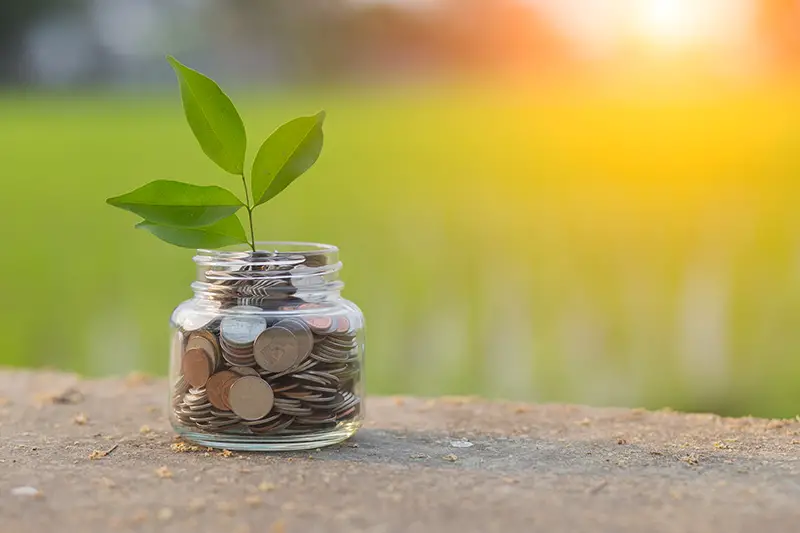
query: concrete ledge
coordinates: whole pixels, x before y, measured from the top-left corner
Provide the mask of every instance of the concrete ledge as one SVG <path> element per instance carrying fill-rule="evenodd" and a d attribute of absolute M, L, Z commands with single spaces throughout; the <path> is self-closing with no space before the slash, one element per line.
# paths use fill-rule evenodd
<path fill-rule="evenodd" d="M 578 532 L 788 532 L 800 530 L 800 424 L 797 420 L 727 419 L 716 416 L 552 405 L 543 406 L 464 399 L 367 398 L 368 425 L 351 442 L 311 453 L 251 454 L 198 451 L 176 442 L 165 420 L 166 388 L 164 381 L 134 376 L 118 380 L 83 380 L 68 374 L 0 371 L 0 532 L 101 532 L 152 531 L 245 533 L 368 532 Z"/>

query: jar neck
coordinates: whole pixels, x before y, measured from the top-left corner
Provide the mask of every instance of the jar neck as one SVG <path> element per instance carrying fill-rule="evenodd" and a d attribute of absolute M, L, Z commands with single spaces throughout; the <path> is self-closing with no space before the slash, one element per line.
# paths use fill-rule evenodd
<path fill-rule="evenodd" d="M 239 305 L 280 305 L 285 302 L 300 299 L 307 301 L 315 301 L 338 298 L 344 284 L 339 280 L 339 272 L 342 267 L 336 247 L 317 243 L 287 242 L 258 242 L 256 252 L 243 247 L 229 248 L 222 250 L 199 250 L 194 258 L 197 268 L 197 279 L 192 285 L 196 299 Z"/>

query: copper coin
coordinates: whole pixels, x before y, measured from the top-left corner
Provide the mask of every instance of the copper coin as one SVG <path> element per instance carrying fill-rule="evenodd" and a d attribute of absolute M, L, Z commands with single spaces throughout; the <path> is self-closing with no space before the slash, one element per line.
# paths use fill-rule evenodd
<path fill-rule="evenodd" d="M 212 375 L 208 380 L 206 384 L 208 399 L 215 408 L 228 410 L 223 399 L 223 387 L 228 380 L 239 377 L 238 375 L 230 371 L 222 371 Z"/>
<path fill-rule="evenodd" d="M 230 390 L 232 387 L 232 385 L 242 376 L 237 375 L 225 381 L 224 385 L 222 387 L 221 400 L 227 410 L 232 410 L 229 400 Z"/>
<path fill-rule="evenodd" d="M 198 348 L 203 349 L 209 356 L 213 360 L 218 360 L 220 352 L 220 346 L 213 334 L 205 331 L 199 331 L 191 334 L 188 339 L 186 346 L 186 351 Z"/>
<path fill-rule="evenodd" d="M 335 332 L 341 334 L 349 332 L 351 327 L 351 324 L 349 319 L 345 317 L 337 317 L 336 323 L 336 327 Z"/>
<path fill-rule="evenodd" d="M 244 420 L 257 420 L 266 416 L 272 410 L 274 399 L 274 395 L 272 389 L 264 380 L 259 377 L 251 376 L 244 376 L 236 380 L 232 385 L 228 394 L 228 401 L 232 411 Z"/>
<path fill-rule="evenodd" d="M 191 349 L 184 354 L 182 362 L 182 369 L 185 379 L 195 388 L 203 387 L 209 379 L 211 372 L 211 365 L 208 356 L 204 350 L 200 349 Z"/>
<path fill-rule="evenodd" d="M 330 317 L 325 317 L 318 316 L 314 317 L 304 317 L 303 319 L 315 333 L 325 333 L 330 331 L 333 327 L 333 319 Z"/>
<path fill-rule="evenodd" d="M 285 371 L 295 365 L 298 360 L 299 354 L 298 343 L 293 333 L 287 329 L 280 327 L 271 327 L 262 332 L 256 340 L 255 345 L 255 358 L 257 363 L 265 370 L 276 373 Z"/>

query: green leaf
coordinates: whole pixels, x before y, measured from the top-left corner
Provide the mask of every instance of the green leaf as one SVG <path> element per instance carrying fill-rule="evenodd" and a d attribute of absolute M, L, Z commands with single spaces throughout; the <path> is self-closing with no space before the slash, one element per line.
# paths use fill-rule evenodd
<path fill-rule="evenodd" d="M 254 161 L 251 178 L 253 195 L 255 206 L 265 203 L 278 194 L 313 165 L 319 157 L 323 143 L 323 133 L 322 126 L 326 113 L 321 112 L 314 116 L 297 118 L 281 126 L 262 144 Z"/>
<path fill-rule="evenodd" d="M 202 74 L 180 63 L 173 57 L 169 55 L 168 60 L 178 77 L 183 105 L 187 120 L 202 149 L 209 158 L 230 174 L 241 175 L 243 171 L 246 146 L 246 134 L 242 119 L 231 101 L 214 81 Z"/>
<path fill-rule="evenodd" d="M 148 221 L 143 221 L 136 226 L 137 229 L 145 229 L 163 241 L 180 247 L 198 249 L 198 248 L 215 249 L 235 244 L 247 243 L 247 237 L 240 221 L 233 215 L 219 221 L 212 225 L 200 228 L 183 228 L 158 224 Z"/>
<path fill-rule="evenodd" d="M 198 227 L 207 226 L 233 214 L 243 206 L 242 202 L 230 192 L 220 187 L 214 186 L 203 187 L 169 180 L 159 180 L 150 183 L 130 193 L 106 200 L 110 205 L 133 212 L 152 223 L 183 227 Z"/>

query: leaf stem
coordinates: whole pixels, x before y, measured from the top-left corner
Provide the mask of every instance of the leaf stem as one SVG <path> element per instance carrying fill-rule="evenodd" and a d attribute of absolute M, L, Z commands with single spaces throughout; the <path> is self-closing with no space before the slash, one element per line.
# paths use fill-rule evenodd
<path fill-rule="evenodd" d="M 251 239 L 249 244 L 253 252 L 256 252 L 255 243 L 254 233 L 253 216 L 253 207 L 251 207 L 249 193 L 245 176 L 243 171 L 241 175 L 244 188 L 245 192 L 246 202 L 246 206 L 248 213 L 249 222 L 250 230 L 250 235 Z"/>

